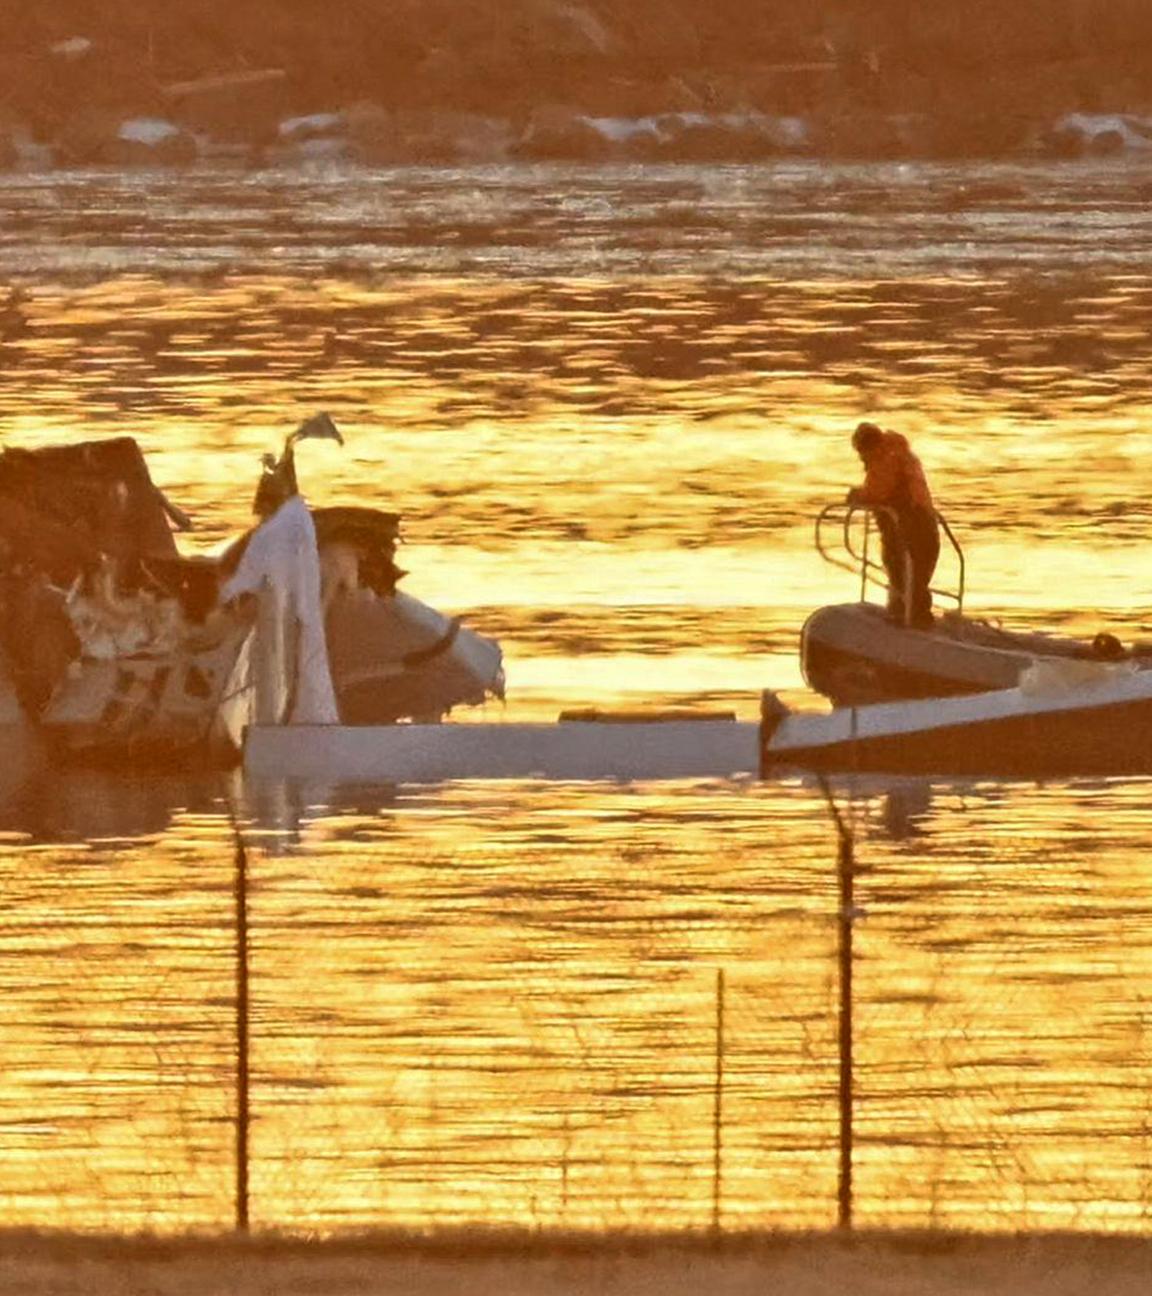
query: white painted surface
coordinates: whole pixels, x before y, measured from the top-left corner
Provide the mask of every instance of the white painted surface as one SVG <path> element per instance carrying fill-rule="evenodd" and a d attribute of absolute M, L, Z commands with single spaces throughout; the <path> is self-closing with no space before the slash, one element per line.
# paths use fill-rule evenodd
<path fill-rule="evenodd" d="M 220 589 L 220 602 L 225 605 L 243 594 L 259 594 L 261 605 L 254 655 L 260 695 L 258 715 L 263 719 L 281 715 L 290 704 L 291 712 L 286 718 L 289 724 L 327 724 L 339 716 L 329 666 L 321 594 L 321 573 L 313 518 L 302 496 L 294 494 L 254 530 L 235 571 Z M 295 645 L 290 654 L 286 645 Z"/>
<path fill-rule="evenodd" d="M 704 720 L 627 723 L 464 724 L 369 726 L 254 726 L 247 731 L 244 752 L 244 771 L 253 777 L 311 782 L 435 782 L 452 779 L 648 780 L 755 775 L 759 768 L 759 724 L 746 722 Z"/>
<path fill-rule="evenodd" d="M 1113 705 L 1152 699 L 1152 670 L 1102 669 L 1094 680 L 1078 682 L 1066 688 L 1015 688 L 952 697 L 911 700 L 838 708 L 827 714 L 792 713 L 782 720 L 768 745 L 773 753 L 843 742 L 922 732 L 956 726 L 975 726 L 992 721 L 1055 713 L 1099 709 Z"/>

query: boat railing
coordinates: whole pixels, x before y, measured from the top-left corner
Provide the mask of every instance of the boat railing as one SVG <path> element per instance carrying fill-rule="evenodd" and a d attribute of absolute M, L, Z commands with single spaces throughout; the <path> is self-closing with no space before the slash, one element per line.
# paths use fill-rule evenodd
<path fill-rule="evenodd" d="M 887 589 L 887 574 L 880 558 L 874 557 L 871 546 L 874 535 L 880 535 L 874 519 L 883 513 L 895 522 L 897 518 L 895 511 L 885 507 L 838 502 L 826 506 L 817 516 L 815 526 L 815 546 L 824 561 L 859 577 L 861 602 L 865 600 L 870 585 Z M 965 588 L 965 560 L 962 548 L 946 519 L 939 511 L 934 511 L 937 522 L 953 553 L 955 562 L 955 583 L 951 586 L 930 586 L 933 598 L 952 604 L 958 613 L 962 613 Z M 906 609 L 911 609 L 911 600 L 906 596 L 903 603 Z"/>

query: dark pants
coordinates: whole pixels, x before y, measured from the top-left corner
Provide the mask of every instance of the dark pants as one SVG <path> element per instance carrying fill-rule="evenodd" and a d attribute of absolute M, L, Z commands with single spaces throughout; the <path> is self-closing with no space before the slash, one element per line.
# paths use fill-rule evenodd
<path fill-rule="evenodd" d="M 889 581 L 887 605 L 892 620 L 919 628 L 929 628 L 932 624 L 930 583 L 939 557 L 940 541 L 938 525 L 933 513 L 920 509 L 907 509 L 894 513 L 879 513 L 878 520 L 881 537 L 881 556 Z"/>

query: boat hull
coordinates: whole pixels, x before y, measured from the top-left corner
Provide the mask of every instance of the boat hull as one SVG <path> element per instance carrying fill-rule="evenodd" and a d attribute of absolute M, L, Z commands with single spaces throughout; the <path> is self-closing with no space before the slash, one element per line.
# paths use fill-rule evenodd
<path fill-rule="evenodd" d="M 1015 687 L 1024 671 L 1039 657 L 1093 661 L 1107 660 L 1108 647 L 1116 644 L 1110 639 L 1103 651 L 1084 641 L 1032 633 L 1015 633 L 953 614 L 940 617 L 932 630 L 921 630 L 890 623 L 882 607 L 863 602 L 822 607 L 808 618 L 801 632 L 801 668 L 808 686 L 841 707 L 890 700 L 954 696 Z"/>
<path fill-rule="evenodd" d="M 1152 773 L 1152 671 L 1130 671 L 1079 686 L 1039 693 L 1020 687 L 974 695 L 840 708 L 826 715 L 786 714 L 764 726 L 763 767 L 766 773 L 784 766 L 843 771 L 1023 777 Z"/>

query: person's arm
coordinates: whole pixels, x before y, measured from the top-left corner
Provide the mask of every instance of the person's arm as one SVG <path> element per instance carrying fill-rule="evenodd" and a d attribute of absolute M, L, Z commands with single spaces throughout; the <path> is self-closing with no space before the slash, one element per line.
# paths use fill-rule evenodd
<path fill-rule="evenodd" d="M 863 483 L 849 492 L 848 503 L 867 506 L 882 506 L 888 504 L 895 495 L 900 480 L 900 467 L 896 456 L 889 454 L 876 455 L 867 469 Z"/>

